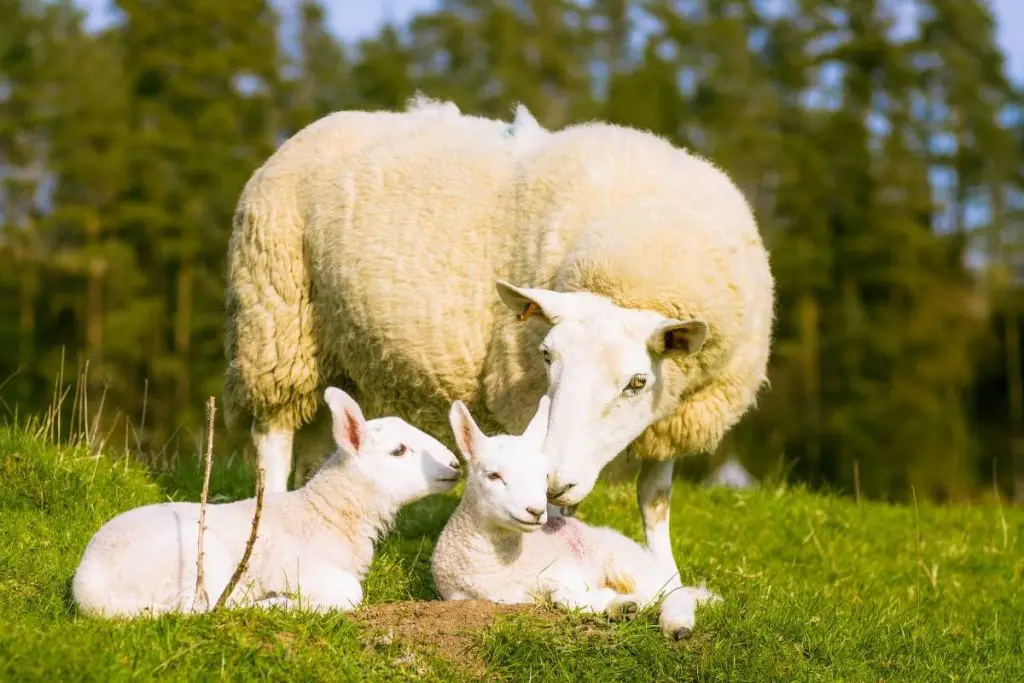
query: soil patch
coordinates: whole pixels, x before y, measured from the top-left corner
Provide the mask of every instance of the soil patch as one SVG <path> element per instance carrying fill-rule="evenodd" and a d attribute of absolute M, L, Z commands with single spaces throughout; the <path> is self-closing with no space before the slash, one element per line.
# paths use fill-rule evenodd
<path fill-rule="evenodd" d="M 486 665 L 474 648 L 475 634 L 490 627 L 499 615 L 530 613 L 548 619 L 558 618 L 554 610 L 541 604 L 504 605 L 482 600 L 465 600 L 449 601 L 434 600 L 430 601 L 407 601 L 366 605 L 351 614 L 352 619 L 378 631 L 375 644 L 388 645 L 395 639 L 409 646 L 430 648 L 435 654 L 461 666 L 474 676 L 482 676 L 486 671 Z"/>

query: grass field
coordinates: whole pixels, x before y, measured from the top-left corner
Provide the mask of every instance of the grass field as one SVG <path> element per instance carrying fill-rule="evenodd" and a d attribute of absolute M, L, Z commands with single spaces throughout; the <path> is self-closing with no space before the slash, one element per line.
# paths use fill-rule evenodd
<path fill-rule="evenodd" d="M 440 603 L 433 590 L 428 564 L 433 543 L 457 501 L 457 494 L 429 499 L 404 511 L 394 533 L 381 544 L 366 584 L 366 605 L 350 615 L 312 616 L 253 610 L 110 624 L 79 616 L 69 598 L 69 582 L 90 535 L 118 511 L 167 498 L 197 500 L 201 478 L 198 463 L 187 463 L 175 471 L 151 473 L 124 460 L 90 459 L 77 450 L 48 447 L 20 430 L 0 429 L 0 680 L 406 680 L 651 680 L 778 681 L 811 680 L 878 681 L 1020 681 L 1024 672 L 1024 511 L 1002 507 L 887 506 L 814 495 L 801 490 L 768 488 L 740 492 L 678 484 L 673 499 L 673 542 L 685 583 L 704 581 L 725 600 L 701 611 L 691 640 L 672 644 L 661 636 L 653 613 L 621 625 L 541 608 L 497 608 L 488 604 Z M 642 538 L 633 487 L 602 485 L 579 508 L 578 515 L 589 522 L 612 525 L 637 539 Z M 220 463 L 214 470 L 210 496 L 241 497 L 253 491 L 249 469 Z"/>

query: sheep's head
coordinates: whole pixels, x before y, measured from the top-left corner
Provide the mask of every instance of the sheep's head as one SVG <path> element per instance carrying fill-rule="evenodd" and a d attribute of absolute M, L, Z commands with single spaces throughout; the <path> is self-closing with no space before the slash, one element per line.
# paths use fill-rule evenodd
<path fill-rule="evenodd" d="M 701 350 L 708 333 L 708 324 L 700 319 L 676 320 L 652 311 L 619 307 L 607 298 L 586 292 L 566 293 L 543 289 L 518 288 L 500 281 L 496 285 L 501 300 L 523 320 L 533 317 L 549 327 L 537 353 L 542 356 L 548 377 L 548 394 L 551 403 L 543 452 L 548 465 L 548 498 L 553 504 L 565 506 L 578 504 L 592 489 L 602 469 L 649 426 L 674 411 L 689 387 L 676 362 Z"/>
<path fill-rule="evenodd" d="M 440 442 L 396 417 L 387 417 L 366 421 L 359 406 L 347 393 L 335 387 L 328 387 L 324 393 L 324 399 L 332 414 L 332 431 L 340 455 L 372 482 L 397 505 L 408 504 L 433 493 L 443 493 L 453 489 L 460 476 L 460 466 L 454 454 Z"/>
<path fill-rule="evenodd" d="M 450 423 L 467 472 L 466 496 L 475 507 L 474 512 L 490 525 L 509 530 L 531 532 L 540 528 L 547 520 L 547 469 L 541 450 L 546 430 L 549 402 L 545 396 L 528 426 L 521 436 L 499 435 L 488 437 L 480 430 L 465 405 L 460 401 L 454 401 L 449 413 Z"/>

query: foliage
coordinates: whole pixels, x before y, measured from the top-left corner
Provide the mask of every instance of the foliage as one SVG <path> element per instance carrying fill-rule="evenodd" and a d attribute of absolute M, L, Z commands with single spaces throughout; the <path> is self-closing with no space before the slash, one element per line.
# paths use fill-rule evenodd
<path fill-rule="evenodd" d="M 988 7 L 982 0 L 916 0 L 910 23 L 898 0 L 758 2 L 752 0 L 636 1 L 526 0 L 514 3 L 444 0 L 405 26 L 388 26 L 356 46 L 343 45 L 326 29 L 324 8 L 312 0 L 297 3 L 288 23 L 264 0 L 119 0 L 114 26 L 87 33 L 80 12 L 68 2 L 0 0 L 0 309 L 0 382 L 0 403 L 23 414 L 42 410 L 53 399 L 52 377 L 88 363 L 88 388 L 106 403 L 101 432 L 130 425 L 130 446 L 151 456 L 189 453 L 205 396 L 219 393 L 224 364 L 222 345 L 224 256 L 235 202 L 247 178 L 283 139 L 336 108 L 396 108 L 417 89 L 454 100 L 467 111 L 505 117 L 520 100 L 551 128 L 595 117 L 646 128 L 712 159 L 732 175 L 753 205 L 771 252 L 778 288 L 777 329 L 770 370 L 771 386 L 710 462 L 735 454 L 757 475 L 781 470 L 797 481 L 890 500 L 974 498 L 994 485 L 1024 502 L 1024 378 L 1021 371 L 1020 233 L 1024 222 L 1024 131 L 1020 89 L 1007 82 Z M 246 438 L 221 439 L 220 450 L 235 451 Z"/>

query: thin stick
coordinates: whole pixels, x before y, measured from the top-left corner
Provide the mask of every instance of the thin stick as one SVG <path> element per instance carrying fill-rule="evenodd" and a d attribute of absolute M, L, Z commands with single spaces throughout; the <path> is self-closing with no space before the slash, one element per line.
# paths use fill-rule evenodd
<path fill-rule="evenodd" d="M 205 467 L 204 480 L 201 494 L 198 538 L 197 571 L 194 610 L 196 601 L 200 603 L 202 612 L 209 609 L 209 597 L 205 588 L 204 575 L 204 550 L 203 546 L 205 529 L 205 516 L 208 497 L 210 478 L 212 466 L 212 456 L 214 432 L 215 398 L 211 396 L 208 400 L 206 409 L 207 417 L 207 447 L 205 453 Z"/>
<path fill-rule="evenodd" d="M 263 505 L 264 495 L 264 479 L 262 470 L 258 465 L 255 469 L 257 478 L 257 491 L 256 504 L 250 534 L 243 555 L 234 573 L 214 606 L 215 610 L 224 606 L 228 598 L 233 591 L 241 577 L 246 570 L 255 543 Z"/>

